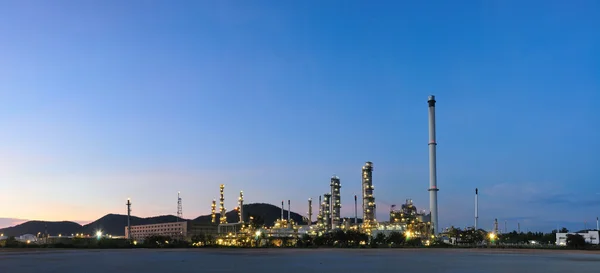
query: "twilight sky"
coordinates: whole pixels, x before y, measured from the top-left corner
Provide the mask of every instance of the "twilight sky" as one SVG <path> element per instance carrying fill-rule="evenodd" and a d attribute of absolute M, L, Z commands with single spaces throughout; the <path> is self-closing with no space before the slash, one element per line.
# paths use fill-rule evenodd
<path fill-rule="evenodd" d="M 559 225 L 578 230 L 593 225 L 600 212 L 600 142 L 600 113 L 597 109 L 600 94 L 600 4 L 596 1 L 385 1 L 368 3 L 364 1 L 29 1 L 0 1 L 0 219 L 0 227 L 22 219 L 90 221 L 109 213 L 126 213 L 125 200 L 132 197 L 134 216 L 175 215 L 177 191 L 182 191 L 184 218 L 209 213 L 211 200 L 218 197 L 218 184 L 226 184 L 226 209 L 235 208 L 238 192 L 244 190 L 246 202 L 278 203 L 291 198 L 293 212 L 306 213 L 308 200 L 329 191 L 329 179 L 334 173 L 342 179 L 342 216 L 353 216 L 353 194 L 360 194 L 361 167 L 365 161 L 374 161 L 374 183 L 379 219 L 387 219 L 388 207 L 411 197 L 420 209 L 428 209 L 427 95 L 437 95 L 439 208 L 441 226 L 470 226 L 473 222 L 474 188 L 480 187 L 480 226 L 491 229 L 494 217 L 514 230 L 518 220 L 523 230 L 549 230 Z"/>

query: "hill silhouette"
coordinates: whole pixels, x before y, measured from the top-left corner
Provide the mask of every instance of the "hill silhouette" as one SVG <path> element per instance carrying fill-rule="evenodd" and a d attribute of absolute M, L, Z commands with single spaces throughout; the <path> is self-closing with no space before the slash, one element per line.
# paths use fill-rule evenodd
<path fill-rule="evenodd" d="M 4 233 L 7 236 L 18 236 L 26 234 L 31 234 L 44 233 L 47 226 L 47 232 L 51 235 L 56 235 L 60 234 L 67 235 L 81 233 L 93 235 L 97 230 L 101 230 L 105 234 L 109 234 L 117 236 L 123 236 L 125 232 L 124 228 L 127 224 L 127 215 L 115 214 L 107 214 L 97 220 L 83 226 L 74 222 L 63 221 L 59 222 L 37 221 L 30 221 L 11 227 L 0 229 L 0 233 Z M 265 225 L 272 226 L 276 220 L 281 217 L 281 208 L 271 204 L 261 203 L 255 203 L 253 204 L 245 204 L 243 208 L 245 218 L 247 222 L 250 216 L 259 217 L 263 220 Z M 140 225 L 161 223 L 176 222 L 178 218 L 173 215 L 165 215 L 145 218 L 130 216 L 131 225 Z M 226 212 L 227 221 L 230 223 L 239 222 L 238 212 L 234 210 Z M 297 213 L 291 211 L 291 218 L 297 223 L 302 224 L 306 224 L 304 217 Z M 202 223 L 210 223 L 211 219 L 211 215 L 202 215 L 191 221 Z M 288 211 L 284 209 L 284 218 L 287 219 Z M 218 220 L 221 214 L 216 214 Z M 186 219 L 179 219 L 183 221 L 189 221 Z"/>
<path fill-rule="evenodd" d="M 79 233 L 90 234 L 95 234 L 99 230 L 106 234 L 122 236 L 126 233 L 124 229 L 127 224 L 127 215 L 113 214 L 108 214 L 97 220 L 81 227 Z M 163 223 L 173 222 L 180 221 L 187 221 L 186 219 L 182 219 L 172 215 L 165 215 L 163 216 L 159 216 L 153 217 L 143 218 L 132 216 L 130 217 L 131 225 L 141 225 Z"/>
<path fill-rule="evenodd" d="M 56 235 L 61 234 L 68 235 L 76 233 L 80 230 L 82 226 L 78 223 L 66 221 L 53 222 L 43 221 L 29 221 L 24 223 L 11 227 L 0 229 L 0 233 L 2 233 L 6 236 L 20 236 L 26 234 L 31 234 L 36 235 L 39 231 L 39 233 L 43 234 L 47 231 L 49 234 Z"/>
<path fill-rule="evenodd" d="M 272 226 L 277 219 L 281 218 L 281 208 L 271 204 L 263 203 L 255 203 L 251 204 L 244 204 L 243 209 L 244 216 L 246 221 L 248 221 L 250 216 L 259 216 L 263 220 L 265 225 Z M 239 216 L 237 210 L 233 210 L 226 213 L 227 222 L 232 223 L 239 221 Z M 291 216 L 292 220 L 297 223 L 302 225 L 307 224 L 303 216 L 299 214 L 292 211 Z M 206 223 L 210 223 L 211 219 L 211 215 L 204 215 L 198 217 L 193 220 L 195 222 Z M 284 219 L 287 219 L 288 215 L 288 210 L 284 210 Z M 220 218 L 220 213 L 217 213 L 216 216 L 217 222 Z"/>

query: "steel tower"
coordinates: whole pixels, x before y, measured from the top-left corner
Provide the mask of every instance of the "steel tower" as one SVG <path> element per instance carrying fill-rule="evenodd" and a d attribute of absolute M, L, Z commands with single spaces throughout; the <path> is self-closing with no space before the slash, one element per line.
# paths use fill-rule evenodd
<path fill-rule="evenodd" d="M 375 199 L 373 193 L 374 188 L 372 181 L 373 162 L 366 162 L 362 169 L 362 186 L 363 208 L 363 228 L 369 233 L 376 220 L 376 216 L 375 212 L 376 208 Z"/>
<path fill-rule="evenodd" d="M 330 207 L 331 215 L 331 229 L 335 229 L 339 228 L 340 218 L 341 201 L 341 197 L 340 193 L 341 185 L 339 177 L 333 176 L 331 179 L 331 209 Z"/>

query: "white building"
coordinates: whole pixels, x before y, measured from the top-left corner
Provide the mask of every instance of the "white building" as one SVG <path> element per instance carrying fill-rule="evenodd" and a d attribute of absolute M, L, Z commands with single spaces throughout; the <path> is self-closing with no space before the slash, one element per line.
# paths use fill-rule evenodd
<path fill-rule="evenodd" d="M 577 234 L 583 236 L 585 240 L 586 243 L 591 244 L 596 244 L 596 245 L 600 244 L 599 231 L 597 230 L 590 230 L 584 233 L 556 233 L 556 245 L 564 246 L 566 245 L 567 235 L 573 235 Z"/>
<path fill-rule="evenodd" d="M 152 224 L 131 226 L 131 235 L 132 239 L 137 240 L 142 240 L 149 236 L 158 235 L 158 236 L 181 237 L 185 237 L 187 234 L 187 229 L 188 227 L 187 222 L 182 221 L 182 222 L 161 223 L 157 224 Z M 125 230 L 125 238 L 129 238 L 128 228 L 126 225 Z"/>

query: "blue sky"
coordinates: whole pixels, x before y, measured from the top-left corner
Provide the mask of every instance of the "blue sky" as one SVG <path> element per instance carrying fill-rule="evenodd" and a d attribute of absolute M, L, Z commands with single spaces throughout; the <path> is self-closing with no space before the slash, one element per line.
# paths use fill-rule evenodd
<path fill-rule="evenodd" d="M 549 230 L 559 225 L 575 229 L 594 223 L 600 207 L 599 159 L 600 115 L 595 105 L 600 98 L 600 4 L 595 1 L 465 1 L 383 1 L 369 4 L 363 1 L 125 1 L 1 1 L 0 6 L 0 188 L 0 216 L 5 224 L 18 219 L 91 221 L 108 213 L 125 213 L 125 198 L 132 197 L 134 215 L 175 214 L 177 192 L 182 191 L 184 216 L 191 217 L 209 213 L 211 200 L 218 197 L 218 185 L 226 184 L 226 208 L 234 208 L 239 190 L 244 190 L 247 202 L 279 203 L 283 199 L 292 199 L 292 210 L 305 214 L 307 199 L 327 192 L 332 174 L 341 177 L 343 216 L 353 215 L 353 195 L 360 193 L 360 170 L 365 161 L 374 161 L 374 181 L 379 219 L 386 219 L 388 207 L 411 197 L 419 208 L 428 209 L 427 95 L 433 94 L 437 97 L 438 179 L 441 226 L 472 226 L 474 187 L 480 187 L 480 227 L 491 228 L 495 217 L 512 229 L 520 222 L 523 230 Z"/>

